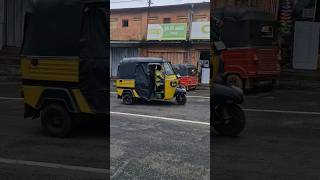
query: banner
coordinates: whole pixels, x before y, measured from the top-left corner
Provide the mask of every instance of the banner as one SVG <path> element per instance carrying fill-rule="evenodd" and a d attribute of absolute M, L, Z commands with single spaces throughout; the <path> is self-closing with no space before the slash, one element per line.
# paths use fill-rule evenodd
<path fill-rule="evenodd" d="M 190 39 L 197 40 L 210 40 L 210 22 L 208 21 L 206 22 L 192 22 L 192 26 L 191 35 Z"/>
<path fill-rule="evenodd" d="M 170 23 L 166 24 L 150 24 L 148 25 L 148 29 L 147 40 L 186 40 L 187 38 L 187 23 Z"/>

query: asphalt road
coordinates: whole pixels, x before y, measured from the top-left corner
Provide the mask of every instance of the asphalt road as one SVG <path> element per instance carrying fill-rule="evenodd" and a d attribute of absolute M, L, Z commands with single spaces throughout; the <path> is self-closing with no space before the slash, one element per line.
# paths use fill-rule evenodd
<path fill-rule="evenodd" d="M 245 105 L 247 120 L 247 127 L 240 137 L 234 138 L 230 138 L 220 137 L 214 133 L 212 141 L 211 161 L 212 165 L 211 171 L 212 179 L 224 180 L 235 179 L 243 180 L 252 179 L 266 180 L 273 179 L 320 179 L 320 174 L 319 170 L 320 164 L 320 140 L 320 92 L 287 90 L 277 90 L 277 91 L 266 93 L 252 94 L 247 97 Z"/>
<path fill-rule="evenodd" d="M 122 104 L 121 100 L 117 99 L 115 94 L 111 94 L 111 175 L 112 179 L 181 179 L 189 180 L 194 179 L 210 179 L 210 150 L 209 99 L 194 97 L 188 97 L 188 103 L 184 106 L 177 105 L 174 101 L 168 102 L 141 102 L 134 105 L 127 106 Z"/>
<path fill-rule="evenodd" d="M 107 138 L 106 127 L 101 127 L 99 122 L 82 122 L 78 127 L 73 137 L 65 139 L 52 138 L 43 135 L 41 129 L 40 120 L 23 119 L 23 105 L 22 100 L 13 98 L 19 98 L 19 92 L 20 86 L 16 84 L 6 84 L 0 83 L 0 123 L 0 179 L 3 180 L 37 179 L 80 180 L 92 179 L 103 180 L 107 179 L 108 173 L 108 168 L 107 161 L 109 157 L 108 145 L 109 143 Z"/>
<path fill-rule="evenodd" d="M 131 106 L 124 106 L 120 100 L 116 99 L 115 94 L 111 94 L 111 118 L 110 125 L 111 129 L 110 150 L 111 161 L 110 176 L 114 179 L 209 179 L 209 173 L 213 179 L 241 179 L 319 179 L 320 153 L 320 92 L 287 90 L 278 90 L 271 92 L 262 92 L 249 94 L 243 107 L 246 111 L 247 121 L 246 129 L 239 137 L 233 138 L 220 137 L 212 131 L 211 138 L 212 142 L 210 155 L 209 108 L 208 90 L 198 90 L 188 93 L 188 102 L 186 106 L 180 106 L 172 102 L 144 102 Z M 42 136 L 39 120 L 23 119 L 23 111 L 22 100 L 13 98 L 19 97 L 18 84 L 0 84 L 0 122 L 0 179 L 84 179 L 107 179 L 107 160 L 109 156 L 107 135 L 103 127 L 90 123 L 80 126 L 75 136 L 68 139 L 59 139 Z"/>

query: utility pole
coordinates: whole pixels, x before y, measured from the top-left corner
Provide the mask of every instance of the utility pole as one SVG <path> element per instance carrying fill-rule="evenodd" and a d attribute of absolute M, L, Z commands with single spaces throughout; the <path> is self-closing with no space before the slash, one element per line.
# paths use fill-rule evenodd
<path fill-rule="evenodd" d="M 150 9 L 152 4 L 152 0 L 148 0 L 147 4 L 148 3 L 147 13 L 147 17 L 146 24 L 147 22 L 146 30 L 147 28 L 146 33 L 147 31 L 146 37 L 148 34 L 148 29 L 149 21 Z"/>
<path fill-rule="evenodd" d="M 320 4 L 318 0 L 315 0 L 315 9 L 314 18 L 314 22 L 319 22 Z"/>
<path fill-rule="evenodd" d="M 189 18 L 188 27 L 189 27 L 188 30 L 188 38 L 187 36 L 188 45 L 187 50 L 188 48 L 187 53 L 187 61 L 189 61 L 185 63 L 191 63 L 191 47 L 190 47 L 192 43 L 191 35 L 192 31 L 192 26 L 194 11 L 194 3 L 192 3 L 190 8 L 189 9 L 188 16 L 189 16 L 188 20 Z"/>

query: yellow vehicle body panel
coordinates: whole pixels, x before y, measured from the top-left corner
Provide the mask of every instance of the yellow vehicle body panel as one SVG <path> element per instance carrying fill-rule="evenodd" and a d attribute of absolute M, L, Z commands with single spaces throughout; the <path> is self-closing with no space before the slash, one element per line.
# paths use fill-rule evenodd
<path fill-rule="evenodd" d="M 40 97 L 44 89 L 44 87 L 38 86 L 23 86 L 24 98 L 24 103 L 29 105 L 30 106 L 34 108 L 36 108 L 37 105 L 40 99 Z"/>
<path fill-rule="evenodd" d="M 166 75 L 165 78 L 165 95 L 164 100 L 172 100 L 170 99 L 174 98 L 175 92 L 176 94 L 176 89 L 178 85 L 179 81 L 176 76 L 177 75 Z M 171 86 L 171 82 L 172 83 L 176 84 L 176 86 L 174 87 Z"/>
<path fill-rule="evenodd" d="M 61 58 L 39 58 L 38 60 L 38 64 L 36 65 L 32 65 L 31 61 L 33 60 L 30 58 L 24 57 L 21 61 L 21 65 L 22 79 L 36 80 L 49 81 L 53 81 L 74 82 L 78 82 L 79 80 L 79 60 L 77 59 L 66 59 L 68 60 Z"/>
<path fill-rule="evenodd" d="M 93 113 L 93 112 L 88 103 L 82 94 L 80 90 L 81 89 L 73 89 L 72 92 L 75 98 L 77 104 L 81 112 L 86 113 L 94 114 Z"/>
<path fill-rule="evenodd" d="M 135 88 L 135 80 L 131 79 L 119 79 L 117 80 L 116 81 L 116 87 L 119 88 Z"/>
<path fill-rule="evenodd" d="M 117 88 L 117 90 L 116 91 L 118 96 L 122 96 L 125 89 L 126 90 L 131 90 L 132 94 L 133 92 L 133 97 L 138 98 L 140 97 L 136 91 L 137 90 L 131 89 L 121 88 Z"/>
<path fill-rule="evenodd" d="M 165 95 L 164 100 L 170 100 L 174 98 L 176 91 L 176 89 L 179 83 L 179 81 L 176 75 L 166 75 L 165 78 L 165 86 L 164 84 L 165 90 Z M 139 98 L 139 96 L 135 89 L 135 80 L 127 79 L 120 79 L 116 80 L 116 92 L 118 96 L 122 96 L 124 90 L 129 90 L 133 92 L 133 97 Z M 171 86 L 171 82 L 177 85 L 174 87 Z"/>
<path fill-rule="evenodd" d="M 30 106 L 36 109 L 39 102 L 42 94 L 47 87 L 47 86 L 38 84 L 44 82 L 46 85 L 46 82 L 70 83 L 70 84 L 79 82 L 79 59 L 73 58 L 65 58 L 61 57 L 47 58 L 45 57 L 37 58 L 37 64 L 35 65 L 32 64 L 32 58 L 26 57 L 22 57 L 21 62 L 21 67 L 22 79 L 29 81 L 28 85 L 23 85 L 24 102 Z M 70 93 L 72 93 L 77 106 L 82 113 L 94 113 L 89 104 L 83 95 L 80 89 L 72 89 Z M 38 81 L 38 83 L 33 85 L 33 81 Z"/>

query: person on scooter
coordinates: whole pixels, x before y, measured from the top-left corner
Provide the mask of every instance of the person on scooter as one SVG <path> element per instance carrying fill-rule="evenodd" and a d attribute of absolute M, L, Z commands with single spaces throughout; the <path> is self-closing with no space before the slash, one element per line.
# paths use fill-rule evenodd
<path fill-rule="evenodd" d="M 213 44 L 211 46 L 211 67 L 212 69 L 210 99 L 210 112 L 211 114 L 210 119 L 210 123 L 212 123 L 212 126 L 219 134 L 229 136 L 236 136 L 242 132 L 245 126 L 245 115 L 242 109 L 239 105 L 243 103 L 243 94 L 241 90 L 228 84 L 224 77 L 224 67 L 223 58 L 221 55 L 222 51 L 226 48 L 222 40 L 221 42 L 221 28 L 223 24 L 221 20 L 211 16 L 211 21 L 213 25 L 211 29 L 211 39 L 213 40 Z"/>

